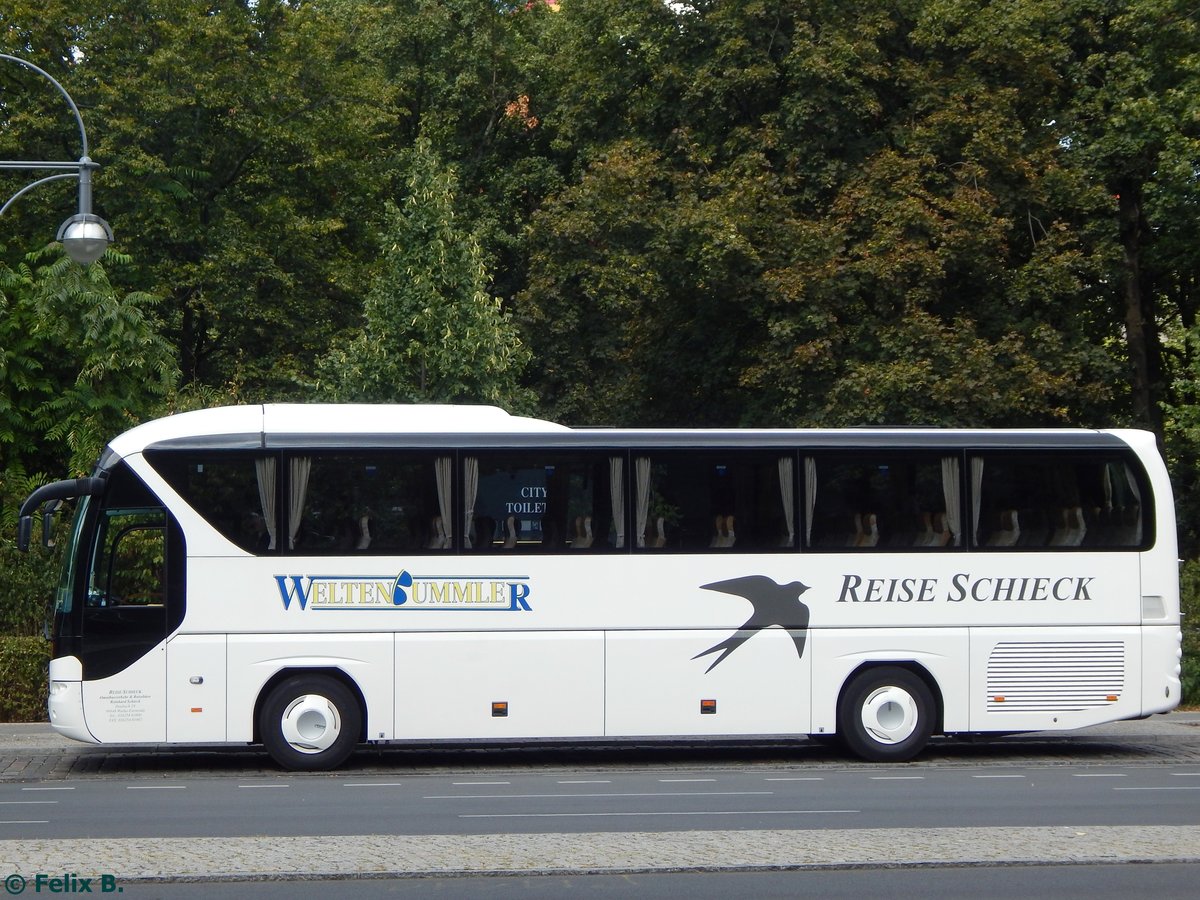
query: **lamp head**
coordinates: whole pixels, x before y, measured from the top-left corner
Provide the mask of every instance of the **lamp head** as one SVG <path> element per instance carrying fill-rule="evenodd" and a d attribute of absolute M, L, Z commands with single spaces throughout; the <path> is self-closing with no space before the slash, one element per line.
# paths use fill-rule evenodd
<path fill-rule="evenodd" d="M 70 258 L 81 265 L 89 265 L 100 258 L 114 238 L 111 226 L 102 218 L 90 213 L 78 213 L 65 220 L 57 233 L 57 240 L 62 243 L 65 251 Z"/>

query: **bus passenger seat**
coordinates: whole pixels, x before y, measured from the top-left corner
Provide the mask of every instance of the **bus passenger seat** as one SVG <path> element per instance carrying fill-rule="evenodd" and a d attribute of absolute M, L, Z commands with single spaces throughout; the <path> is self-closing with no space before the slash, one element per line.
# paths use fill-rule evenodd
<path fill-rule="evenodd" d="M 986 546 L 993 547 L 1002 547 L 1015 546 L 1020 537 L 1020 532 L 1018 512 L 1014 509 L 1000 511 L 1000 527 L 989 536 L 986 542 Z"/>
<path fill-rule="evenodd" d="M 860 529 L 855 547 L 876 547 L 880 538 L 877 525 L 877 516 L 873 513 L 867 513 L 855 517 Z"/>
<path fill-rule="evenodd" d="M 593 540 L 591 528 L 591 517 L 577 516 L 574 525 L 575 526 L 574 537 L 571 546 L 574 549 L 587 549 L 591 547 Z"/>

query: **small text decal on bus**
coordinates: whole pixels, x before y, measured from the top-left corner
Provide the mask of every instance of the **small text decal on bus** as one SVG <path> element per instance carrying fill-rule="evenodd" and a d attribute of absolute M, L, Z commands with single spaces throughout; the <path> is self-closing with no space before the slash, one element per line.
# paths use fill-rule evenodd
<path fill-rule="evenodd" d="M 528 601 L 530 590 L 529 578 L 525 576 L 462 577 L 452 576 L 415 576 L 405 570 L 395 577 L 302 575 L 274 576 L 285 611 L 294 604 L 302 610 L 351 609 L 455 610 L 532 611 Z"/>

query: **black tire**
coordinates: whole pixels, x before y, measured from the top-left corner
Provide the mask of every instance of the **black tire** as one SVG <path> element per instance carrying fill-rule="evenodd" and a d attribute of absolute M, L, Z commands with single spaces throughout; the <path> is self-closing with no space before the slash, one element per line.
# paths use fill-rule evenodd
<path fill-rule="evenodd" d="M 911 671 L 897 667 L 879 667 L 865 670 L 854 678 L 845 691 L 839 709 L 839 731 L 848 749 L 862 759 L 877 762 L 898 762 L 912 759 L 924 748 L 932 732 L 935 706 L 933 695 L 924 681 Z"/>
<path fill-rule="evenodd" d="M 356 698 L 346 686 L 334 678 L 324 675 L 296 675 L 285 680 L 272 690 L 260 709 L 259 728 L 263 745 L 272 758 L 281 766 L 290 770 L 320 771 L 336 768 L 346 760 L 359 742 L 362 728 L 362 713 Z"/>

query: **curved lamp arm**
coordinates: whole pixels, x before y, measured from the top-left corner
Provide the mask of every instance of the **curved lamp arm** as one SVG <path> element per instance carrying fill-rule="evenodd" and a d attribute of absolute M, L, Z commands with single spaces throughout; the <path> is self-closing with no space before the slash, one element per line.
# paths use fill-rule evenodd
<path fill-rule="evenodd" d="M 68 104 L 79 128 L 82 152 L 79 162 L 0 162 L 0 169 L 74 169 L 74 171 L 44 177 L 19 190 L 0 207 L 0 217 L 20 197 L 32 189 L 49 182 L 66 178 L 77 178 L 79 182 L 78 197 L 78 212 L 62 224 L 57 236 L 69 257 L 82 265 L 89 265 L 101 256 L 113 239 L 111 227 L 101 218 L 92 214 L 92 172 L 99 167 L 89 157 L 89 146 L 85 127 L 77 106 L 67 91 L 53 76 L 31 62 L 8 54 L 0 53 L 0 58 L 17 63 L 39 74 L 52 83 Z"/>
<path fill-rule="evenodd" d="M 8 54 L 0 53 L 0 59 L 6 59 L 17 63 L 36 72 L 51 82 L 68 104 L 76 120 L 80 133 L 82 148 L 81 157 L 89 157 L 89 146 L 85 127 L 80 113 L 74 101 L 62 85 L 51 75 L 36 65 L 26 60 Z"/>

